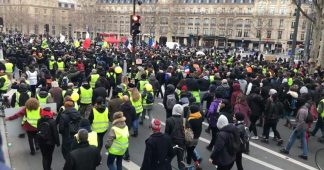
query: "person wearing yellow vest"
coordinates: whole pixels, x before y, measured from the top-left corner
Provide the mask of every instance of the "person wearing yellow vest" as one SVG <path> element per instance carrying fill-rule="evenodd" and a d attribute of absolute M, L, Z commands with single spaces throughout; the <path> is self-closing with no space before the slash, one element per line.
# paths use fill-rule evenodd
<path fill-rule="evenodd" d="M 141 80 L 138 82 L 137 87 L 140 93 L 143 93 L 145 85 L 149 83 L 149 80 L 148 82 L 146 74 L 142 74 L 141 76 Z"/>
<path fill-rule="evenodd" d="M 191 93 L 194 98 L 195 96 L 196 102 L 196 103 L 200 104 L 201 99 L 200 96 L 200 90 L 196 90 L 194 91 L 190 91 L 190 93 Z"/>
<path fill-rule="evenodd" d="M 46 104 L 52 102 L 51 94 L 49 93 L 45 87 L 42 87 L 37 95 L 36 95 L 38 100 L 40 103 L 41 104 Z"/>
<path fill-rule="evenodd" d="M 91 111 L 92 98 L 93 94 L 93 90 L 90 86 L 88 82 L 84 82 L 82 86 L 80 87 L 78 92 L 80 96 L 80 97 L 79 101 L 80 105 L 79 111 L 83 118 L 88 118 L 89 115 Z"/>
<path fill-rule="evenodd" d="M 142 114 L 141 119 L 139 124 L 141 124 L 142 125 L 145 118 L 145 115 L 148 115 L 149 117 L 150 123 L 152 119 L 151 113 L 152 107 L 153 109 L 154 100 L 154 96 L 153 87 L 152 85 L 148 83 L 149 84 L 145 84 L 144 90 L 142 95 L 143 97 L 143 101 L 142 99 L 143 104 L 143 108 L 144 110 Z"/>
<path fill-rule="evenodd" d="M 79 126 L 79 130 L 83 129 L 87 130 L 88 134 L 88 139 L 89 145 L 91 145 L 97 147 L 98 147 L 98 143 L 97 132 L 92 129 L 90 123 L 88 119 L 82 119 L 80 122 Z M 78 133 L 74 135 L 75 139 L 75 143 L 73 144 L 72 145 L 72 150 L 77 147 L 76 146 L 79 142 L 80 144 Z"/>
<path fill-rule="evenodd" d="M 9 121 L 14 120 L 20 117 L 23 117 L 24 122 L 22 125 L 23 129 L 27 132 L 28 140 L 30 148 L 30 153 L 31 155 L 35 155 L 35 146 L 37 150 L 38 149 L 39 149 L 37 137 L 37 123 L 38 121 L 41 117 L 41 109 L 38 100 L 35 98 L 31 98 L 29 99 L 28 99 L 25 105 L 25 107 L 18 112 L 12 116 L 8 117 L 5 118 L 6 121 Z"/>
<path fill-rule="evenodd" d="M 132 136 L 135 137 L 139 136 L 138 135 L 138 126 L 139 122 L 138 122 L 139 117 L 142 113 L 143 112 L 142 97 L 138 90 L 136 89 L 138 88 L 133 88 L 132 92 L 131 93 L 130 99 L 131 103 L 134 107 L 136 111 L 136 115 L 135 120 L 134 118 L 132 125 L 133 123 L 133 130 L 134 132 Z"/>
<path fill-rule="evenodd" d="M 53 77 L 56 75 L 57 74 L 55 74 L 58 67 L 56 60 L 55 62 L 55 57 L 53 56 L 51 56 L 50 60 L 48 62 L 48 67 L 50 72 Z"/>
<path fill-rule="evenodd" d="M 94 90 L 95 86 L 95 85 L 100 76 L 98 75 L 100 74 L 98 74 L 96 69 L 93 69 L 91 75 L 90 74 L 88 81 L 89 79 L 89 83 L 92 89 L 93 88 Z"/>
<path fill-rule="evenodd" d="M 5 73 L 7 74 L 9 79 L 11 80 L 13 75 L 14 68 L 14 64 L 12 63 L 8 60 L 6 60 L 5 67 L 6 69 Z"/>
<path fill-rule="evenodd" d="M 93 107 L 92 111 L 89 116 L 89 121 L 91 125 L 91 129 L 97 133 L 98 139 L 98 149 L 101 150 L 103 144 L 103 140 L 104 136 L 108 129 L 109 125 L 109 120 L 108 116 L 109 112 L 108 108 L 105 105 L 104 100 L 102 97 L 98 97 L 95 102 L 94 109 Z"/>
<path fill-rule="evenodd" d="M 12 95 L 11 103 L 11 107 L 19 108 L 20 107 L 24 106 L 27 100 L 31 97 L 31 93 L 28 89 L 27 85 L 25 83 L 21 83 L 18 88 L 16 92 Z"/>
<path fill-rule="evenodd" d="M 122 112 L 115 112 L 113 116 L 113 120 L 112 127 L 108 135 L 108 138 L 107 143 L 105 146 L 108 151 L 108 155 L 107 164 L 109 169 L 111 170 L 116 169 L 115 165 L 114 164 L 114 163 L 116 159 L 117 168 L 119 170 L 123 169 L 122 168 L 122 162 L 123 156 L 125 153 L 129 145 L 129 132 L 128 128 L 125 123 L 126 119 L 123 114 Z"/>
<path fill-rule="evenodd" d="M 58 71 L 64 71 L 65 67 L 65 65 L 61 58 L 58 58 L 57 67 Z"/>
<path fill-rule="evenodd" d="M 322 100 L 319 102 L 317 107 L 318 117 L 315 127 L 311 133 L 312 136 L 315 136 L 318 130 L 321 130 L 322 135 L 323 136 L 318 139 L 319 142 L 324 143 L 324 94 L 320 94 L 322 95 Z M 324 93 L 324 91 L 322 90 L 323 92 L 321 93 Z"/>
<path fill-rule="evenodd" d="M 0 94 L 2 94 L 7 93 L 10 83 L 10 81 L 8 77 L 5 73 L 4 70 L 0 70 Z"/>

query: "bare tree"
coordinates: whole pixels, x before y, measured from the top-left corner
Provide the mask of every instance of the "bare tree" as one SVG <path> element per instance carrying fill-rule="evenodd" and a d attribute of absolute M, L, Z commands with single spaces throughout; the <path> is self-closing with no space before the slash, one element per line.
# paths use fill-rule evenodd
<path fill-rule="evenodd" d="M 305 9 L 304 9 L 302 5 L 298 5 L 301 4 L 297 2 L 300 0 L 292 0 L 292 1 L 300 11 L 302 15 L 312 22 L 313 26 L 313 40 L 312 47 L 310 52 L 310 56 L 314 61 L 318 61 L 318 62 L 323 69 L 324 65 L 324 56 L 317 55 L 320 53 L 320 54 L 324 54 L 324 43 L 322 31 L 324 30 L 324 1 L 322 0 L 312 0 L 313 9 L 313 13 L 309 12 Z M 321 53 L 320 50 L 320 46 L 321 48 Z M 321 39 L 322 37 L 322 41 L 321 43 Z"/>

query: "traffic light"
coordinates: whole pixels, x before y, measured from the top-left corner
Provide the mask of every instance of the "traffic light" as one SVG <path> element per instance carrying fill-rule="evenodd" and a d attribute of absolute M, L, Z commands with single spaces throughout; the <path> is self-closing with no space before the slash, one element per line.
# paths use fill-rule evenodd
<path fill-rule="evenodd" d="M 49 24 L 45 24 L 44 26 L 46 34 L 47 33 L 49 32 Z"/>
<path fill-rule="evenodd" d="M 0 17 L 0 25 L 2 28 L 3 24 L 3 19 L 4 18 Z"/>
<path fill-rule="evenodd" d="M 140 27 L 141 26 L 140 21 L 141 17 L 138 15 L 131 15 L 131 30 L 130 28 L 131 32 L 131 35 L 135 36 L 139 34 L 140 32 L 141 34 Z"/>

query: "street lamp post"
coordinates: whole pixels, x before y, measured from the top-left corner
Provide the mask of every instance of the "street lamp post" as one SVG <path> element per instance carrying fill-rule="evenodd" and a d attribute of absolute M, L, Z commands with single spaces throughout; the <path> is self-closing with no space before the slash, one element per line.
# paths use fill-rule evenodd
<path fill-rule="evenodd" d="M 296 15 L 295 13 L 296 17 L 294 26 L 294 30 L 292 44 L 292 51 L 290 59 L 290 64 L 293 65 L 294 63 L 295 54 L 296 50 L 296 43 L 297 39 L 298 29 L 300 14 L 299 8 L 296 9 Z M 298 4 L 296 5 L 300 6 L 301 4 L 301 0 L 298 0 Z"/>

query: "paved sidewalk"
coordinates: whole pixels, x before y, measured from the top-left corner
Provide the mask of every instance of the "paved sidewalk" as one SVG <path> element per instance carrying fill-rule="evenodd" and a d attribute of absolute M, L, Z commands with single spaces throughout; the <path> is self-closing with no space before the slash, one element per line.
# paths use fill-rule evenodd
<path fill-rule="evenodd" d="M 4 124 L 4 118 L 0 118 L 0 129 L 3 145 L 2 147 L 4 154 L 5 161 L 7 166 L 10 167 L 11 167 L 11 163 L 9 155 L 8 145 L 7 138 L 7 132 L 6 128 Z"/>

